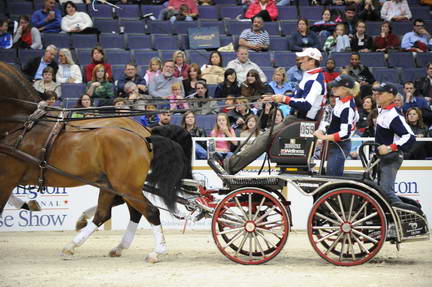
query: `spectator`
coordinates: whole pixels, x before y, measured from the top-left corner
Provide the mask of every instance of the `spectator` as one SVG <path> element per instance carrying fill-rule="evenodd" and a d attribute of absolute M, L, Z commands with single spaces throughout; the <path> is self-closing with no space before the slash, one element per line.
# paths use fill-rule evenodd
<path fill-rule="evenodd" d="M 71 3 L 72 2 L 76 4 L 84 3 L 86 4 L 90 4 L 91 2 L 91 0 L 72 0 Z M 59 3 L 62 5 L 70 1 L 67 1 L 69 0 L 59 0 Z"/>
<path fill-rule="evenodd" d="M 59 61 L 58 70 L 56 74 L 56 81 L 61 84 L 62 83 L 82 83 L 82 76 L 80 66 L 76 65 L 72 57 L 70 50 L 65 48 L 61 48 L 59 52 Z"/>
<path fill-rule="evenodd" d="M 370 71 L 368 67 L 362 64 L 360 60 L 360 55 L 356 52 L 351 55 L 350 60 L 350 65 L 343 68 L 347 71 L 347 74 L 354 78 L 356 81 L 360 83 L 361 87 L 361 98 L 363 98 L 367 95 L 371 94 L 371 85 L 376 81 L 373 75 Z"/>
<path fill-rule="evenodd" d="M 374 38 L 374 45 L 377 52 L 384 52 L 386 53 L 393 50 L 397 50 L 400 46 L 400 38 L 392 32 L 392 27 L 390 22 L 386 21 L 381 24 L 380 30 L 380 34 Z"/>
<path fill-rule="evenodd" d="M 201 78 L 205 80 L 206 80 L 207 84 L 212 84 L 210 85 L 218 84 L 224 81 L 224 75 L 225 69 L 223 68 L 223 64 L 222 55 L 217 51 L 212 51 L 210 54 L 209 58 L 209 62 L 208 64 L 204 64 L 201 68 Z"/>
<path fill-rule="evenodd" d="M 402 113 L 402 109 L 404 104 L 404 100 L 403 96 L 399 93 L 398 93 L 395 98 L 394 101 L 395 106 L 397 110 L 401 113 Z M 373 89 L 375 88 L 373 85 Z"/>
<path fill-rule="evenodd" d="M 43 69 L 42 75 L 42 79 L 38 80 L 33 83 L 33 86 L 37 92 L 38 91 L 41 95 L 43 94 L 47 91 L 54 91 L 57 95 L 59 99 L 61 96 L 61 89 L 60 84 L 54 82 L 53 78 L 54 74 L 54 70 L 52 67 L 48 66 Z"/>
<path fill-rule="evenodd" d="M 249 100 L 246 98 L 241 97 L 235 99 L 235 108 L 231 110 L 228 114 L 228 116 L 230 123 L 232 123 L 231 127 L 239 134 L 240 130 L 244 127 L 246 118 L 254 113 L 249 109 Z"/>
<path fill-rule="evenodd" d="M 279 108 L 275 108 L 277 109 L 271 109 L 271 113 L 269 113 L 268 117 L 265 117 L 265 115 L 262 116 L 261 121 L 261 127 L 265 130 L 269 130 L 273 124 L 272 119 L 272 114 L 273 112 L 276 113 L 274 119 L 274 126 L 278 125 L 279 124 L 285 119 L 283 111 Z"/>
<path fill-rule="evenodd" d="M 248 143 L 242 143 L 242 147 L 241 150 L 245 149 L 248 145 L 252 145 L 254 143 L 255 137 L 257 137 L 260 133 L 260 129 L 258 126 L 258 119 L 255 114 L 251 114 L 245 119 L 245 123 L 240 133 L 240 137 L 247 137 L 251 136 L 247 142 Z"/>
<path fill-rule="evenodd" d="M 173 53 L 173 62 L 175 63 L 174 76 L 175 77 L 179 78 L 179 76 L 183 80 L 188 78 L 188 70 L 189 66 L 187 63 L 186 54 L 182 51 L 178 50 Z"/>
<path fill-rule="evenodd" d="M 143 95 L 139 93 L 139 90 L 138 85 L 131 81 L 128 81 L 124 86 L 124 91 L 123 96 L 126 97 L 131 107 L 131 108 L 139 110 L 144 110 L 146 109 L 146 105 L 148 101 L 149 97 L 148 95 Z"/>
<path fill-rule="evenodd" d="M 217 116 L 216 122 L 214 127 L 210 134 L 211 137 L 222 138 L 228 137 L 231 138 L 235 138 L 236 136 L 234 130 L 230 127 L 230 123 L 228 117 L 226 113 L 219 113 Z M 237 145 L 237 141 L 217 141 L 216 139 L 215 146 L 215 151 L 223 158 L 229 158 L 232 154 L 231 149 L 231 145 Z"/>
<path fill-rule="evenodd" d="M 158 114 L 159 121 L 155 123 L 149 125 L 149 127 L 153 128 L 154 127 L 161 126 L 165 126 L 170 125 L 171 119 L 171 113 L 169 112 L 162 112 Z"/>
<path fill-rule="evenodd" d="M 0 48 L 5 49 L 7 49 L 12 48 L 13 44 L 13 40 L 12 36 L 13 35 L 8 32 L 8 20 L 4 19 L 1 19 L 0 22 Z"/>
<path fill-rule="evenodd" d="M 415 83 L 415 87 L 417 95 L 421 94 L 422 95 L 424 96 L 426 100 L 430 103 L 432 102 L 432 61 L 427 64 L 426 71 L 426 76 L 421 78 L 417 79 Z"/>
<path fill-rule="evenodd" d="M 105 62 L 105 54 L 103 48 L 99 46 L 94 48 L 91 51 L 91 57 L 92 63 L 89 64 L 85 66 L 84 70 L 85 74 L 85 81 L 87 82 L 91 81 L 94 73 L 93 73 L 95 66 L 100 64 L 104 66 L 104 69 L 107 75 L 105 76 L 108 81 L 112 81 L 112 68 L 110 64 L 106 63 Z"/>
<path fill-rule="evenodd" d="M 154 104 L 148 103 L 145 109 L 147 113 L 140 117 L 139 119 L 139 123 L 145 127 L 156 126 L 159 122 L 160 120 L 158 115 L 155 111 L 156 109 L 156 105 Z"/>
<path fill-rule="evenodd" d="M 172 18 L 168 19 L 173 23 L 176 21 L 193 21 L 194 19 L 191 15 L 191 11 L 187 5 L 185 4 L 180 5 L 180 6 L 177 14 L 170 17 Z"/>
<path fill-rule="evenodd" d="M 426 52 L 432 48 L 432 39 L 430 34 L 425 28 L 425 24 L 423 19 L 419 18 L 414 20 L 414 24 L 413 31 L 405 34 L 402 39 L 401 48 L 408 51 L 417 52 Z"/>
<path fill-rule="evenodd" d="M 50 106 L 54 106 L 58 98 L 58 97 L 55 91 L 49 90 L 45 90 L 41 97 L 43 101 L 46 101 L 47 105 Z"/>
<path fill-rule="evenodd" d="M 336 52 L 342 52 L 351 50 L 350 44 L 350 40 L 345 31 L 345 25 L 341 23 L 337 25 L 333 35 L 329 36 L 326 40 L 323 47 L 324 51 L 329 52 L 327 53 Z"/>
<path fill-rule="evenodd" d="M 91 108 L 93 105 L 93 103 L 92 99 L 89 95 L 85 94 L 78 99 L 76 104 L 75 107 L 76 108 Z M 89 113 L 86 111 L 79 112 L 81 111 L 75 111 L 74 113 L 73 111 L 71 118 L 83 118 L 92 117 L 96 114 L 93 113 Z"/>
<path fill-rule="evenodd" d="M 320 42 L 318 36 L 313 32 L 309 30 L 308 21 L 307 19 L 300 17 L 297 22 L 297 31 L 292 34 L 291 37 L 290 41 L 291 45 L 291 50 L 294 51 L 299 52 L 297 51 L 302 51 L 306 48 L 311 47 L 315 48 L 320 49 Z"/>
<path fill-rule="evenodd" d="M 381 9 L 381 18 L 386 21 L 403 21 L 410 20 L 412 16 L 410 9 L 406 0 L 392 0 L 384 2 L 384 3 Z"/>
<path fill-rule="evenodd" d="M 188 68 L 187 74 L 187 78 L 183 80 L 183 86 L 185 93 L 186 96 L 189 96 L 195 93 L 196 93 L 196 83 L 201 80 L 206 81 L 201 78 L 201 71 L 198 65 L 199 64 L 192 63 Z"/>
<path fill-rule="evenodd" d="M 263 29 L 263 19 L 260 15 L 253 18 L 252 27 L 244 30 L 240 35 L 239 40 L 239 46 L 242 46 L 254 51 L 258 52 L 259 51 L 267 51 L 270 45 L 270 39 L 269 35 L 267 31 Z"/>
<path fill-rule="evenodd" d="M 241 96 L 249 99 L 249 101 L 253 102 L 257 100 L 261 95 L 268 94 L 272 94 L 272 91 L 273 92 L 269 86 L 264 84 L 261 80 L 258 71 L 252 69 L 248 71 L 246 79 L 241 85 L 241 90 L 240 94 Z"/>
<path fill-rule="evenodd" d="M 197 3 L 195 0 L 169 0 L 167 8 L 161 10 L 158 20 L 168 20 L 172 19 L 170 18 L 179 14 L 180 7 L 181 5 L 185 5 L 189 8 L 189 12 L 188 16 L 194 19 L 198 18 L 198 12 L 199 14 Z"/>
<path fill-rule="evenodd" d="M 190 103 L 191 107 L 196 113 L 197 114 L 203 115 L 212 114 L 216 114 L 218 109 L 217 106 L 216 102 L 210 99 L 208 95 L 208 89 L 206 83 L 203 81 L 198 81 L 196 85 L 196 93 L 193 98 L 201 101 L 194 101 Z"/>
<path fill-rule="evenodd" d="M 125 89 L 125 85 L 127 82 L 131 82 L 135 83 L 138 89 L 138 94 L 143 94 L 147 92 L 147 88 L 145 79 L 140 75 L 139 76 L 136 64 L 131 62 L 125 65 L 124 73 L 122 77 L 116 83 L 117 89 L 119 96 L 124 97 L 126 96 L 123 93 Z"/>
<path fill-rule="evenodd" d="M 129 107 L 126 99 L 120 97 L 116 97 L 112 102 L 112 103 L 115 108 L 117 113 L 127 112 L 129 109 Z"/>
<path fill-rule="evenodd" d="M 290 84 L 292 86 L 296 88 L 297 90 L 298 85 L 300 82 L 303 76 L 303 71 L 301 68 L 301 62 L 299 57 L 297 57 L 296 60 L 296 65 L 293 66 L 288 69 L 287 74 L 287 80 Z"/>
<path fill-rule="evenodd" d="M 150 61 L 148 66 L 148 70 L 147 70 L 145 75 L 144 78 L 147 84 L 151 82 L 152 81 L 154 77 L 159 76 L 161 73 L 162 62 L 160 58 L 156 57 L 152 57 Z"/>
<path fill-rule="evenodd" d="M 355 26 L 357 22 L 356 9 L 355 5 L 350 5 L 345 8 L 345 14 L 344 12 L 343 22 L 346 26 L 347 27 L 346 32 L 351 39 L 355 33 Z"/>
<path fill-rule="evenodd" d="M 409 81 L 404 83 L 404 94 L 405 102 L 402 108 L 403 114 L 407 113 L 408 109 L 413 108 L 415 107 L 420 109 L 423 113 L 424 110 L 429 111 L 430 111 L 430 106 L 423 96 L 419 96 L 421 95 L 415 93 L 415 90 L 414 83 Z"/>
<path fill-rule="evenodd" d="M 229 96 L 237 97 L 240 96 L 240 90 L 238 82 L 236 73 L 234 69 L 229 68 L 225 71 L 224 76 L 224 81 L 217 86 L 215 92 L 215 98 L 225 98 Z"/>
<path fill-rule="evenodd" d="M 359 20 L 356 24 L 356 32 L 353 36 L 351 40 L 351 50 L 355 52 L 371 52 L 373 49 L 373 38 L 364 33 L 366 32 L 366 26 L 365 22 Z"/>
<path fill-rule="evenodd" d="M 259 74 L 262 81 L 266 83 L 267 79 L 260 67 L 249 59 L 249 53 L 247 48 L 245 47 L 240 46 L 237 51 L 237 58 L 229 62 L 226 68 L 231 68 L 235 70 L 237 77 L 237 78 L 240 83 L 245 81 L 246 79 L 246 75 L 249 70 L 253 69 L 257 70 Z"/>
<path fill-rule="evenodd" d="M 40 32 L 49 33 L 57 33 L 61 32 L 61 11 L 55 8 L 55 0 L 44 0 L 44 4 L 42 8 L 33 12 L 32 17 L 32 25 L 37 28 L 38 28 Z"/>
<path fill-rule="evenodd" d="M 377 109 L 373 109 L 369 114 L 367 118 L 367 127 L 362 135 L 362 137 L 375 137 L 376 126 L 376 122 L 378 115 L 378 111 Z"/>
<path fill-rule="evenodd" d="M 427 126 L 423 123 L 422 112 L 419 108 L 413 107 L 407 110 L 406 115 L 406 121 L 412 130 L 414 134 L 417 138 L 429 137 L 430 133 Z M 431 142 L 417 141 L 409 152 L 404 153 L 404 158 L 410 160 L 424 160 L 427 156 L 427 152 L 431 146 Z"/>
<path fill-rule="evenodd" d="M 276 21 L 278 16 L 278 9 L 274 1 L 275 0 L 255 0 L 254 2 L 250 4 L 245 14 L 245 18 L 252 19 L 253 19 L 258 16 L 262 18 L 262 20 L 267 21 Z"/>
<path fill-rule="evenodd" d="M 160 98 L 167 99 L 171 94 L 171 88 L 172 84 L 179 82 L 181 83 L 181 79 L 174 77 L 174 72 L 175 66 L 173 60 L 166 60 L 163 66 L 162 73 L 159 75 L 154 77 L 152 81 L 150 81 L 148 87 L 149 91 L 149 95 L 154 98 Z"/>
<path fill-rule="evenodd" d="M 220 110 L 221 113 L 227 113 L 227 114 L 231 111 L 236 108 L 235 101 L 236 97 L 232 96 L 233 95 L 229 95 L 225 98 L 224 105 Z"/>
<path fill-rule="evenodd" d="M 95 29 L 91 27 L 93 27 L 93 23 L 90 17 L 87 13 L 83 12 L 77 11 L 76 5 L 71 1 L 67 1 L 64 6 L 64 16 L 61 21 L 61 25 L 62 31 L 66 32 L 77 33 L 96 33 Z"/>
<path fill-rule="evenodd" d="M 363 134 L 368 125 L 367 120 L 369 115 L 372 111 L 372 110 L 376 109 L 376 103 L 372 97 L 370 96 L 365 96 L 367 97 L 363 98 L 361 107 L 358 109 L 359 115 L 359 119 L 356 126 L 357 128 L 360 132 L 360 134 Z"/>
<path fill-rule="evenodd" d="M 87 93 L 93 100 L 98 99 L 99 101 L 98 106 L 103 106 L 111 104 L 114 97 L 113 88 L 113 84 L 108 81 L 107 74 L 105 68 L 103 64 L 99 64 L 94 67 L 91 80 L 87 85 Z"/>
<path fill-rule="evenodd" d="M 364 2 L 359 4 L 358 7 L 358 11 L 360 11 L 357 17 L 363 21 L 380 21 L 381 19 L 380 15 L 381 5 L 379 1 L 377 0 L 365 0 Z"/>
<path fill-rule="evenodd" d="M 330 9 L 325 8 L 322 13 L 322 20 L 315 22 L 310 28 L 312 32 L 318 33 L 319 36 L 324 38 L 325 39 L 331 35 L 332 35 L 336 27 L 336 23 L 335 22 L 331 20 L 331 13 Z"/>
<path fill-rule="evenodd" d="M 14 35 L 13 41 L 14 43 L 14 47 L 19 48 L 26 49 L 30 48 L 31 49 L 42 49 L 42 45 L 41 34 L 37 28 L 31 26 L 30 21 L 28 16 L 23 15 L 19 17 L 19 25 Z"/>
<path fill-rule="evenodd" d="M 191 111 L 186 111 L 183 115 L 181 123 L 181 127 L 182 127 L 188 132 L 189 132 L 192 137 L 207 137 L 206 131 L 204 129 L 197 127 L 196 122 L 195 114 Z M 206 141 L 196 141 L 195 150 L 195 157 L 200 160 L 207 159 Z"/>
<path fill-rule="evenodd" d="M 273 92 L 273 94 L 278 94 L 289 95 L 294 93 L 295 89 L 296 88 L 290 84 L 292 83 L 286 82 L 287 78 L 285 70 L 283 67 L 279 67 L 274 70 L 272 80 L 269 84 Z"/>
<path fill-rule="evenodd" d="M 53 75 L 57 74 L 58 66 L 54 59 L 57 54 L 57 48 L 53 45 L 49 45 L 45 50 L 44 54 L 42 58 L 36 57 L 26 64 L 23 69 L 23 72 L 27 77 L 30 81 L 42 79 L 42 73 L 44 69 L 48 66 L 54 69 Z"/>
<path fill-rule="evenodd" d="M 324 78 L 324 80 L 327 84 L 337 78 L 340 74 L 340 73 L 335 71 L 336 66 L 335 61 L 333 58 L 328 58 L 330 59 L 327 59 L 325 68 L 323 72 L 325 80 Z"/>
<path fill-rule="evenodd" d="M 175 112 L 176 110 L 181 109 L 179 110 L 189 109 L 189 105 L 188 103 L 184 101 L 179 101 L 185 98 L 184 97 L 182 86 L 181 83 L 176 82 L 171 87 L 172 94 L 168 97 L 170 100 L 170 105 L 169 109 Z"/>

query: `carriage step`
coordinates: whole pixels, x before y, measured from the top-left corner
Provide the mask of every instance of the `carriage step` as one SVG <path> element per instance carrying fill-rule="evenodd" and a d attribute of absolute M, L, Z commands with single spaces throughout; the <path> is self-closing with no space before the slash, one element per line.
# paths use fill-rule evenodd
<path fill-rule="evenodd" d="M 429 234 L 428 225 L 427 219 L 423 216 L 417 212 L 409 210 L 393 207 L 399 217 L 400 221 L 402 227 L 403 239 L 407 239 L 415 237 L 420 235 L 424 235 Z"/>
<path fill-rule="evenodd" d="M 239 177 L 227 177 L 223 178 L 223 181 L 229 185 L 278 185 L 279 183 L 279 178 L 275 177 L 243 177 L 237 176 Z"/>

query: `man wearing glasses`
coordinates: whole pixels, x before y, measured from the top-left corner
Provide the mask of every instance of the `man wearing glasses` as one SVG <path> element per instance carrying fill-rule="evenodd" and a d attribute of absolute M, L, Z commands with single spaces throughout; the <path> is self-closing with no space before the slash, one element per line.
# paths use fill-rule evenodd
<path fill-rule="evenodd" d="M 402 39 L 401 48 L 408 51 L 415 52 L 426 52 L 432 49 L 432 41 L 430 33 L 425 29 L 425 24 L 423 19 L 419 18 L 414 21 L 413 31 L 405 34 Z"/>

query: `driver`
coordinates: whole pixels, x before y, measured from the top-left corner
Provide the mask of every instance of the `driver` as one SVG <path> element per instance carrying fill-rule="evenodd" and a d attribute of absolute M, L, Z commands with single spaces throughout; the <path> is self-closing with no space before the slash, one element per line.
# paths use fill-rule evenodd
<path fill-rule="evenodd" d="M 291 111 L 289 116 L 285 118 L 283 122 L 274 127 L 273 132 L 276 133 L 291 123 L 298 120 L 304 120 L 315 121 L 320 110 L 326 93 L 326 87 L 322 70 L 319 68 L 322 57 L 321 52 L 315 48 L 306 48 L 304 51 L 296 53 L 302 69 L 304 71 L 302 80 L 300 82 L 297 91 L 293 97 L 281 95 L 264 96 L 264 101 L 272 101 L 278 103 L 285 103 L 291 107 Z M 254 144 L 249 146 L 245 149 L 229 158 L 225 159 L 223 164 L 226 171 L 230 174 L 234 174 L 240 171 L 259 156 L 266 151 L 268 141 L 270 134 L 270 129 L 256 138 Z"/>

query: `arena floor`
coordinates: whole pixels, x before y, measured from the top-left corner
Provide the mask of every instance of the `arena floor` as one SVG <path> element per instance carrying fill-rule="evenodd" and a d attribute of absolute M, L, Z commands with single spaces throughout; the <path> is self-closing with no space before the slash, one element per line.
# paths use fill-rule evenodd
<path fill-rule="evenodd" d="M 149 230 L 139 230 L 135 241 L 130 249 L 125 251 L 122 258 L 111 258 L 107 256 L 109 250 L 117 244 L 121 237 L 121 231 L 97 231 L 77 252 L 74 259 L 69 261 L 62 260 L 59 255 L 62 248 L 73 236 L 75 232 L 8 232 L 0 233 L 0 286 L 152 286 L 236 286 L 290 286 L 348 286 L 352 287 L 385 286 L 432 286 L 432 241 L 422 241 L 403 244 L 399 253 L 393 245 L 386 243 L 381 251 L 371 262 L 355 267 L 338 267 L 330 264 L 323 260 L 312 250 L 305 232 L 292 232 L 285 248 L 276 258 L 264 265 L 256 266 L 245 266 L 233 263 L 227 259 L 217 250 L 209 231 L 187 231 L 184 235 L 177 231 L 165 232 L 170 253 L 162 257 L 162 262 L 151 264 L 145 262 L 144 258 L 153 246 L 153 240 Z"/>

